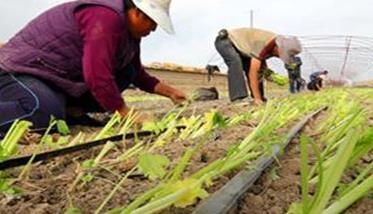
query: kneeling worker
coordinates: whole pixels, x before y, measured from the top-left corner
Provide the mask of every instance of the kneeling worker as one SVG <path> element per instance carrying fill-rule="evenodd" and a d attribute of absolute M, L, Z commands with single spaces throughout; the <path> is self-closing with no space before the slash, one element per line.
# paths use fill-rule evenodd
<path fill-rule="evenodd" d="M 141 41 L 159 26 L 167 32 L 172 33 L 173 29 L 169 15 L 170 0 L 77 0 L 64 3 L 46 11 L 34 19 L 4 45 L 0 50 L 0 132 L 6 132 L 14 120 L 21 119 L 32 121 L 35 128 L 48 126 L 51 115 L 59 119 L 66 119 L 73 114 L 77 117 L 88 112 L 117 111 L 124 117 L 128 114 L 129 110 L 120 93 L 132 83 L 142 90 L 168 97 L 176 104 L 183 102 L 186 98 L 183 92 L 161 82 L 147 73 L 142 65 L 140 57 Z M 72 113 L 67 109 L 76 109 Z"/>
<path fill-rule="evenodd" d="M 315 72 L 310 75 L 310 82 L 308 83 L 307 88 L 310 90 L 319 91 L 323 86 L 323 80 L 325 80 L 328 73 L 328 71 L 326 70 L 323 71 Z"/>

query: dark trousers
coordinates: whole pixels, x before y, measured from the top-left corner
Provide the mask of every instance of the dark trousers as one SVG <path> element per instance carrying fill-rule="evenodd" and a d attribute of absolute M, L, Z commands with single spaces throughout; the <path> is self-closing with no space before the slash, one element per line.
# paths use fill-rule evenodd
<path fill-rule="evenodd" d="M 69 118 L 67 108 L 72 107 L 78 108 L 86 112 L 103 112 L 105 111 L 94 98 L 90 92 L 88 92 L 78 98 L 71 97 L 59 90 L 37 78 L 30 75 L 18 74 L 5 72 L 0 70 L 0 135 L 8 130 L 13 122 L 17 119 L 26 120 L 33 123 L 33 128 L 41 128 L 48 127 L 51 116 L 69 121 L 75 121 L 72 123 L 77 123 L 81 122 L 83 124 L 88 122 L 76 121 L 73 118 Z M 135 73 L 133 66 L 129 66 L 116 78 L 116 82 L 120 90 L 125 90 L 133 80 Z"/>
<path fill-rule="evenodd" d="M 228 67 L 228 87 L 230 100 L 233 101 L 240 99 L 246 98 L 248 95 L 246 83 L 247 83 L 246 78 L 249 82 L 249 76 L 247 71 L 249 70 L 250 66 L 251 58 L 243 55 L 239 53 L 239 52 L 234 46 L 227 35 L 219 32 L 219 34 L 215 41 L 215 45 L 216 49 L 223 59 L 225 63 Z M 259 89 L 262 97 L 264 100 L 264 88 L 263 81 L 259 81 Z M 252 98 L 253 96 L 252 89 L 249 83 L 249 88 Z"/>
<path fill-rule="evenodd" d="M 288 76 L 289 80 L 289 91 L 292 93 L 296 93 L 300 92 L 300 91 L 302 87 L 301 77 L 300 77 L 293 75 L 289 74 Z"/>
<path fill-rule="evenodd" d="M 305 85 L 306 84 L 304 79 L 301 76 L 300 70 L 288 70 L 289 87 L 289 91 L 292 93 L 297 93 L 304 89 Z"/>
<path fill-rule="evenodd" d="M 33 123 L 34 127 L 47 127 L 49 123 L 51 114 L 56 118 L 63 119 L 65 118 L 65 99 L 63 94 L 52 89 L 43 82 L 31 76 L 27 75 L 6 73 L 7 72 L 0 71 L 0 132 L 6 132 L 16 119 L 27 120 Z"/>
<path fill-rule="evenodd" d="M 320 78 L 315 78 L 317 79 L 314 79 L 310 82 L 307 84 L 307 87 L 309 90 L 318 91 L 322 88 L 322 81 L 324 81 Z"/>

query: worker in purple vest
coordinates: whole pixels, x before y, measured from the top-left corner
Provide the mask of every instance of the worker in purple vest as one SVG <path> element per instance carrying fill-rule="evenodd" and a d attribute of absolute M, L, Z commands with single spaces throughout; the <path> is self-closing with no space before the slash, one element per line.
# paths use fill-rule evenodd
<path fill-rule="evenodd" d="M 182 103 L 186 98 L 183 92 L 161 82 L 147 73 L 143 68 L 140 58 L 140 43 L 142 38 L 147 36 L 159 26 L 169 33 L 173 33 L 173 28 L 169 14 L 170 0 L 78 0 L 59 5 L 43 13 L 29 23 L 0 49 L 0 132 L 5 132 L 16 118 L 32 121 L 35 128 L 48 126 L 51 114 L 57 118 L 71 120 L 75 118 L 82 119 L 87 112 L 111 112 L 118 111 L 122 116 L 126 116 L 129 110 L 120 93 L 131 84 L 145 91 L 162 95 L 168 97 L 176 104 Z"/>

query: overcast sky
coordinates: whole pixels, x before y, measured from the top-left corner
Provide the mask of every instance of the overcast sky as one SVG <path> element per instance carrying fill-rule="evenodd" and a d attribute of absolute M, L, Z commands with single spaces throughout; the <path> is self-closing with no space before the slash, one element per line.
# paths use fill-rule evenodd
<path fill-rule="evenodd" d="M 222 28 L 246 27 L 250 25 L 250 10 L 254 10 L 254 27 L 269 30 L 279 34 L 294 35 L 348 35 L 373 36 L 373 2 L 366 0 L 296 0 L 188 0 L 173 0 L 171 12 L 177 35 L 171 36 L 159 29 L 143 41 L 142 52 L 143 63 L 148 63 L 156 61 L 177 63 L 198 66 L 204 66 L 215 53 L 213 42 L 217 31 Z M 6 41 L 32 18 L 36 16 L 42 11 L 67 0 L 1 0 L 0 15 L 0 41 Z"/>

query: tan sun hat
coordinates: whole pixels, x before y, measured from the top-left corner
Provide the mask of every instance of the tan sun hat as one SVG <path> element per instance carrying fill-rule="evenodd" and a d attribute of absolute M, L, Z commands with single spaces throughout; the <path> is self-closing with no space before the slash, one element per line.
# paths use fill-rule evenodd
<path fill-rule="evenodd" d="M 276 44 L 278 48 L 279 52 L 279 57 L 285 64 L 289 64 L 291 60 L 291 56 L 292 57 L 300 53 L 301 53 L 302 50 L 301 45 L 297 37 L 293 36 L 289 36 L 287 37 L 280 35 L 276 37 Z"/>
<path fill-rule="evenodd" d="M 168 33 L 170 34 L 174 34 L 174 30 L 170 16 L 170 8 L 171 0 L 133 0 L 133 2 L 138 9 L 139 9 L 152 19 L 163 29 Z"/>

